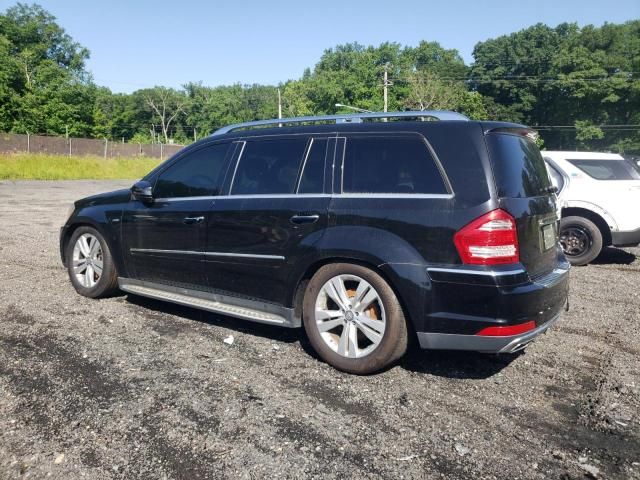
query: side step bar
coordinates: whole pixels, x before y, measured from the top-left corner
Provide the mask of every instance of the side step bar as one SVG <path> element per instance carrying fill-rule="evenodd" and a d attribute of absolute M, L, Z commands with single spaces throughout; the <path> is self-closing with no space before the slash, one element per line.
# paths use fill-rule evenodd
<path fill-rule="evenodd" d="M 293 309 L 286 308 L 273 304 L 233 297 L 215 293 L 203 292 L 149 282 L 120 277 L 118 279 L 119 288 L 125 292 L 174 303 L 255 322 L 264 323 L 292 328 L 301 327 L 301 320 L 295 317 Z"/>

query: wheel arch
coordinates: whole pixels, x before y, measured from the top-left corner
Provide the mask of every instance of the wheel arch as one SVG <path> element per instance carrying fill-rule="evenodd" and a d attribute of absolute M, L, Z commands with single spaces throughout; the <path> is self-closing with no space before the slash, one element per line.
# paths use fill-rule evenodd
<path fill-rule="evenodd" d="M 566 207 L 562 209 L 562 219 L 571 216 L 577 216 L 585 218 L 593 222 L 602 234 L 603 246 L 608 246 L 612 244 L 612 237 L 609 225 L 603 216 L 591 210 L 580 207 Z"/>
<path fill-rule="evenodd" d="M 77 229 L 83 227 L 90 227 L 99 230 L 95 224 L 95 223 L 87 219 L 83 219 L 67 225 L 63 232 L 62 236 L 60 240 L 60 251 L 63 263 L 66 267 L 66 251 L 72 236 Z M 102 232 L 103 236 L 104 238 L 104 233 Z"/>
<path fill-rule="evenodd" d="M 99 232 L 107 244 L 116 267 L 116 272 L 122 272 L 124 267 L 121 262 L 120 249 L 116 244 L 112 234 L 102 225 L 90 217 L 79 217 L 72 223 L 67 226 L 60 240 L 60 247 L 62 260 L 64 265 L 67 266 L 66 252 L 70 241 L 73 235 L 79 228 L 86 227 L 92 228 Z"/>
<path fill-rule="evenodd" d="M 416 324 L 414 321 L 416 313 L 415 308 L 401 293 L 396 281 L 393 280 L 395 276 L 392 269 L 388 268 L 389 264 L 383 263 L 378 264 L 369 260 L 345 256 L 332 256 L 316 260 L 307 267 L 294 284 L 293 290 L 289 293 L 289 305 L 292 305 L 296 317 L 302 319 L 304 294 L 307 286 L 310 280 L 320 268 L 326 265 L 340 263 L 344 263 L 358 265 L 369 269 L 376 273 L 387 283 L 394 293 L 403 311 L 408 328 L 411 336 L 415 336 L 416 328 Z"/>

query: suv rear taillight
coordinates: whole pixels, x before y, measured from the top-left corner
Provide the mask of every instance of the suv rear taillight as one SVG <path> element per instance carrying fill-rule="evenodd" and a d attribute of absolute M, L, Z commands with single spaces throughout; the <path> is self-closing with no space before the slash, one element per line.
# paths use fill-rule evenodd
<path fill-rule="evenodd" d="M 476 219 L 465 226 L 454 235 L 454 242 L 464 264 L 485 265 L 509 264 L 519 262 L 519 250 L 517 232 L 514 218 L 504 210 L 496 209 Z"/>

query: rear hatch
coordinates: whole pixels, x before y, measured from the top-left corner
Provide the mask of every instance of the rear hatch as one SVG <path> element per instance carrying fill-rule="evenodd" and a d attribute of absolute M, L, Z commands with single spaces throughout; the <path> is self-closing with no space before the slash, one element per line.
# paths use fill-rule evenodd
<path fill-rule="evenodd" d="M 512 215 L 516 222 L 520 254 L 520 260 L 532 278 L 547 274 L 556 267 L 558 260 L 557 242 L 558 238 L 558 218 L 556 210 L 556 198 L 551 189 L 551 183 L 543 159 L 535 142 L 535 132 L 523 127 L 501 127 L 486 131 L 486 138 L 500 207 Z"/>

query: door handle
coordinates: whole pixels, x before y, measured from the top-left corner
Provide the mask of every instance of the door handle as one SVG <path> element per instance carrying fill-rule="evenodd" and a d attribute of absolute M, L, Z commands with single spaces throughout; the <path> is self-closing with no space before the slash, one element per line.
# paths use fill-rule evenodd
<path fill-rule="evenodd" d="M 201 216 L 197 217 L 186 217 L 184 218 L 183 223 L 188 225 L 195 224 L 199 224 L 203 222 L 204 220 L 204 216 Z"/>
<path fill-rule="evenodd" d="M 295 215 L 290 218 L 290 222 L 294 224 L 300 225 L 301 224 L 310 224 L 314 223 L 319 220 L 319 215 L 315 214 L 311 215 Z"/>

